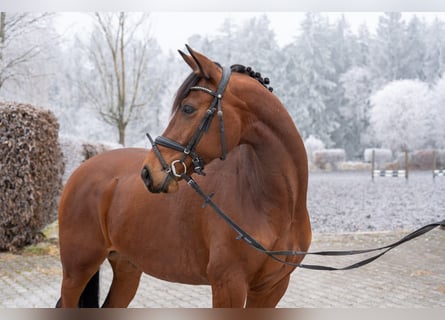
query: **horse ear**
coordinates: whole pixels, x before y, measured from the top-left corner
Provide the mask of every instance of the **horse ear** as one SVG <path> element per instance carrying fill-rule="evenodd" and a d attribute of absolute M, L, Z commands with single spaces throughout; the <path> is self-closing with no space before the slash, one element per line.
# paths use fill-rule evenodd
<path fill-rule="evenodd" d="M 193 71 L 198 70 L 199 68 L 196 63 L 192 57 L 186 54 L 180 50 L 178 50 L 178 51 L 186 63 L 190 66 Z"/>
<path fill-rule="evenodd" d="M 190 54 L 190 56 L 186 54 L 181 51 L 179 51 L 184 60 L 193 70 L 196 74 L 203 77 L 207 79 L 215 78 L 216 79 L 219 74 L 218 66 L 213 62 L 205 56 L 193 50 L 190 46 L 186 45 L 186 47 Z"/>

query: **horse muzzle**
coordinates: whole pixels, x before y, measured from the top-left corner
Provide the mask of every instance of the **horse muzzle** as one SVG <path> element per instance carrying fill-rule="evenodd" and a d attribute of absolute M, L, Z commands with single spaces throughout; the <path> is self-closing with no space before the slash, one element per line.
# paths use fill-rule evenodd
<path fill-rule="evenodd" d="M 165 172 L 161 171 L 157 174 L 153 174 L 145 164 L 141 171 L 141 178 L 143 182 L 147 188 L 149 192 L 154 193 L 175 193 L 178 189 L 178 182 L 169 174 Z"/>

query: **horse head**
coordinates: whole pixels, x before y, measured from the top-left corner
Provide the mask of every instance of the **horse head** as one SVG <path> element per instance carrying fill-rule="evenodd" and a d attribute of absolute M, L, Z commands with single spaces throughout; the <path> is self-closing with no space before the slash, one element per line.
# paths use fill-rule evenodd
<path fill-rule="evenodd" d="M 178 189 L 178 182 L 185 173 L 189 175 L 193 173 L 203 174 L 204 164 L 218 158 L 224 159 L 227 153 L 235 146 L 239 144 L 242 122 L 241 118 L 243 101 L 231 93 L 231 70 L 223 68 L 206 57 L 187 46 L 189 55 L 179 51 L 183 59 L 193 71 L 178 90 L 173 106 L 171 119 L 163 135 L 154 140 L 148 135 L 152 145 L 152 149 L 145 158 L 141 174 L 142 179 L 149 191 L 154 193 L 163 192 L 169 193 L 174 192 Z M 224 124 L 228 124 L 225 128 Z"/>

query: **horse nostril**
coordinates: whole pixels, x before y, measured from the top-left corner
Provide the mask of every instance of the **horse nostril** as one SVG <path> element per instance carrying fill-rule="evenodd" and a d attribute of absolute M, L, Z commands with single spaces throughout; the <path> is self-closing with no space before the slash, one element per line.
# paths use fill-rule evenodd
<path fill-rule="evenodd" d="M 146 166 L 144 166 L 141 172 L 141 177 L 146 186 L 149 187 L 151 186 L 152 181 L 151 177 L 150 172 Z"/>

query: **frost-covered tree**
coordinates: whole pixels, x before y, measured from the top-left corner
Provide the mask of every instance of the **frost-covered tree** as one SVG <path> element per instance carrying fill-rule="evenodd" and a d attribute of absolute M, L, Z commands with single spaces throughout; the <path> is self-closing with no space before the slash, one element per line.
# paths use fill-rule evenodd
<path fill-rule="evenodd" d="M 336 24 L 332 31 L 330 40 L 331 44 L 331 58 L 336 70 L 336 74 L 339 75 L 345 73 L 352 65 L 355 62 L 354 59 L 355 58 L 353 54 L 356 49 L 356 40 L 351 28 L 344 15 L 336 22 Z M 325 31 L 329 32 L 329 29 Z"/>
<path fill-rule="evenodd" d="M 234 63 L 234 62 L 238 57 L 239 50 L 237 40 L 239 38 L 238 34 L 239 30 L 239 26 L 235 24 L 232 18 L 229 17 L 224 20 L 222 24 L 219 28 L 217 34 L 213 35 L 211 39 L 206 39 L 199 47 L 202 52 L 211 52 L 207 55 L 211 55 L 214 59 L 220 63 L 225 65 Z M 208 44 L 211 42 L 211 45 Z"/>
<path fill-rule="evenodd" d="M 367 24 L 361 24 L 358 30 L 358 34 L 356 40 L 356 44 L 354 47 L 355 49 L 353 53 L 355 65 L 358 66 L 363 66 L 370 67 L 370 51 L 371 35 L 368 28 Z"/>
<path fill-rule="evenodd" d="M 312 134 L 319 137 L 328 147 L 333 146 L 332 133 L 339 127 L 337 107 L 332 101 L 337 86 L 335 82 L 336 70 L 332 60 L 329 33 L 329 21 L 320 14 L 308 13 L 301 25 L 301 32 L 296 41 L 285 49 L 285 58 L 284 63 L 287 80 L 284 101 L 304 138 Z"/>
<path fill-rule="evenodd" d="M 336 111 L 337 120 L 339 125 L 331 134 L 331 138 L 335 145 L 333 146 L 343 148 L 348 147 L 348 154 L 352 155 L 351 143 L 347 139 L 349 136 L 349 132 L 351 129 L 350 112 L 345 108 L 349 106 L 345 97 L 345 89 L 342 83 L 341 76 L 354 65 L 356 56 L 354 55 L 358 49 L 358 44 L 352 31 L 344 16 L 342 16 L 335 24 L 331 31 L 326 29 L 326 33 L 330 34 L 331 58 L 334 65 L 335 72 L 331 80 L 335 83 L 335 87 L 331 94 L 331 97 L 328 101 L 329 108 Z"/>
<path fill-rule="evenodd" d="M 70 136 L 89 141 L 101 141 L 105 142 L 118 141 L 118 134 L 110 124 L 104 122 L 92 104 L 85 90 L 85 86 L 90 86 L 92 91 L 97 80 L 97 73 L 92 71 L 88 56 L 88 51 L 78 36 L 65 42 L 61 48 L 59 48 L 60 52 L 58 59 L 58 71 L 54 76 L 54 80 L 51 91 L 51 108 L 58 118 L 60 125 L 60 133 L 64 136 Z"/>
<path fill-rule="evenodd" d="M 366 139 L 365 135 L 369 125 L 369 98 L 371 94 L 372 87 L 371 82 L 372 80 L 370 71 L 365 67 L 352 67 L 340 77 L 340 81 L 344 94 L 344 99 L 343 104 L 339 107 L 339 112 L 341 116 L 341 130 L 337 130 L 338 146 L 344 148 L 349 157 L 357 157 L 363 153 L 363 146 Z"/>
<path fill-rule="evenodd" d="M 150 106 L 149 110 L 139 115 L 139 121 L 134 124 L 130 129 L 133 144 L 140 146 L 148 146 L 148 141 L 144 133 L 148 132 L 153 136 L 160 135 L 168 123 L 171 113 L 173 103 L 177 90 L 190 72 L 190 69 L 176 53 L 171 52 L 167 55 L 162 57 L 162 61 L 159 65 L 155 62 L 160 60 L 155 60 L 150 63 L 151 72 L 157 74 L 160 78 L 159 82 L 155 77 L 152 81 L 159 83 L 147 83 L 146 85 L 151 87 L 151 89 L 147 88 L 146 92 L 152 97 L 156 97 L 157 101 L 155 106 Z M 160 92 L 152 92 L 157 90 Z M 157 87 L 162 85 L 162 88 Z"/>
<path fill-rule="evenodd" d="M 280 63 L 281 59 L 281 54 L 275 39 L 275 34 L 270 25 L 270 21 L 266 14 L 249 19 L 246 23 L 241 25 L 236 35 L 237 39 L 236 44 L 237 49 L 236 54 L 233 54 L 233 59 L 232 63 L 239 63 L 251 66 L 253 67 L 255 71 L 259 72 L 275 81 L 279 81 L 279 74 L 276 70 L 276 65 Z"/>
<path fill-rule="evenodd" d="M 253 67 L 255 71 L 259 72 L 271 78 L 276 79 L 279 74 L 275 67 L 282 60 L 280 51 L 275 39 L 275 35 L 270 25 L 269 18 L 265 15 L 260 15 L 249 19 L 239 25 L 234 23 L 233 19 L 229 18 L 225 19 L 221 27 L 219 33 L 205 37 L 198 35 L 192 36 L 189 40 L 189 44 L 198 51 L 204 52 L 213 59 L 223 65 L 240 64 Z"/>
<path fill-rule="evenodd" d="M 376 32 L 376 36 L 371 46 L 371 68 L 376 78 L 380 78 L 380 84 L 382 84 L 403 78 L 403 64 L 405 52 L 404 46 L 405 44 L 405 25 L 400 12 L 388 12 L 379 17 L 379 20 Z"/>
<path fill-rule="evenodd" d="M 52 71 L 48 66 L 52 57 L 51 50 L 57 43 L 57 37 L 52 27 L 52 20 L 53 14 L 47 13 L 28 13 L 0 12 L 0 94 L 6 96 L 12 96 L 16 99 L 21 99 L 25 100 L 31 96 L 34 101 L 36 95 L 42 95 L 46 94 L 48 83 L 48 73 Z M 26 102 L 35 102 L 30 99 Z"/>
<path fill-rule="evenodd" d="M 431 129 L 434 122 L 435 114 L 433 97 L 427 84 L 418 80 L 398 80 L 390 83 L 374 94 L 371 98 L 371 104 L 370 121 L 376 140 L 380 142 L 382 147 L 387 147 L 394 151 L 398 151 L 407 149 L 410 150 L 427 147 L 431 136 Z"/>
<path fill-rule="evenodd" d="M 441 148 L 445 148 L 445 74 L 437 82 L 432 89 L 433 93 L 434 101 L 434 123 L 431 129 L 431 138 L 434 144 L 434 147 Z"/>
<path fill-rule="evenodd" d="M 431 25 L 427 28 L 427 32 L 424 34 L 426 46 L 426 51 L 423 64 L 423 73 L 425 76 L 427 82 L 432 83 L 436 81 L 445 71 L 445 22 L 440 20 L 436 18 Z"/>
<path fill-rule="evenodd" d="M 159 120 L 158 103 L 164 88 L 160 72 L 156 69 L 158 65 L 163 65 L 161 50 L 156 41 L 149 37 L 149 30 L 148 15 L 119 12 L 119 13 L 94 13 L 95 26 L 92 32 L 89 49 L 89 56 L 92 74 L 96 77 L 92 83 L 87 83 L 84 87 L 90 102 L 99 112 L 102 119 L 116 129 L 118 134 L 118 143 L 125 145 L 127 136 L 127 127 L 133 126 L 146 128 L 151 125 L 156 127 L 160 125 Z"/>
<path fill-rule="evenodd" d="M 210 52 L 214 52 L 215 47 L 215 43 L 206 36 L 204 36 L 200 34 L 194 34 L 188 38 L 187 43 L 189 45 L 193 48 L 201 52 L 205 53 Z M 182 49 L 185 50 L 185 47 Z"/>
<path fill-rule="evenodd" d="M 276 67 L 281 73 L 280 81 L 275 86 L 275 91 L 281 93 L 281 100 L 293 119 L 301 135 L 305 138 L 309 137 L 310 133 L 311 120 L 308 109 L 301 107 L 301 103 L 299 93 L 297 89 L 298 83 L 301 82 L 301 76 L 298 70 L 299 66 L 299 62 L 297 58 L 296 43 L 286 46 L 283 50 L 284 59 L 281 64 Z"/>
<path fill-rule="evenodd" d="M 405 39 L 404 44 L 404 48 L 403 63 L 401 67 L 403 68 L 402 73 L 404 79 L 419 79 L 423 81 L 425 80 L 424 69 L 424 61 L 426 53 L 425 37 L 426 29 L 426 24 L 421 21 L 416 15 L 409 22 L 406 31 Z"/>
<path fill-rule="evenodd" d="M 318 151 L 326 148 L 323 142 L 319 139 L 312 135 L 310 135 L 305 141 L 304 139 L 304 143 L 308 158 L 309 162 L 313 162 L 315 160 L 314 159 L 313 155 L 315 151 Z"/>

